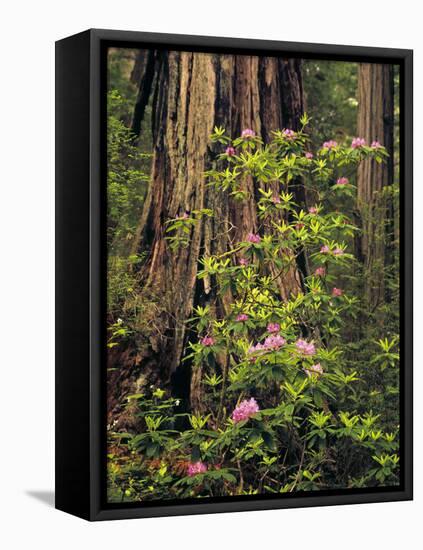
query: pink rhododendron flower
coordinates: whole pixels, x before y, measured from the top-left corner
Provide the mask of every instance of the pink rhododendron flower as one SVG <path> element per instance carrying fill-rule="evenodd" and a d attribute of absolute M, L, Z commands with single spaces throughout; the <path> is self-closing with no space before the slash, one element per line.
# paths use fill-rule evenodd
<path fill-rule="evenodd" d="M 295 229 L 299 230 L 303 228 L 305 226 L 304 223 L 300 222 L 295 225 Z"/>
<path fill-rule="evenodd" d="M 253 138 L 256 136 L 254 130 L 247 128 L 242 131 L 241 137 L 246 139 Z"/>
<path fill-rule="evenodd" d="M 316 351 L 314 344 L 312 342 L 308 343 L 308 342 L 302 339 L 298 339 L 296 343 L 296 347 L 297 351 L 303 355 L 314 355 Z"/>
<path fill-rule="evenodd" d="M 244 258 L 240 258 L 239 261 L 239 265 L 242 266 L 247 266 L 249 263 L 248 259 Z"/>
<path fill-rule="evenodd" d="M 332 296 L 334 297 L 338 297 L 343 295 L 343 290 L 336 287 L 335 286 L 332 290 Z"/>
<path fill-rule="evenodd" d="M 320 253 L 329 253 L 330 251 L 330 247 L 327 245 L 323 245 L 320 250 Z"/>
<path fill-rule="evenodd" d="M 325 268 L 321 266 L 319 267 L 317 267 L 314 274 L 318 277 L 322 277 L 325 276 L 326 272 Z"/>
<path fill-rule="evenodd" d="M 382 147 L 382 146 L 379 141 L 376 140 L 371 143 L 371 148 L 378 148 Z"/>
<path fill-rule="evenodd" d="M 248 348 L 248 353 L 250 354 L 254 354 L 258 352 L 265 351 L 266 348 L 265 348 L 263 344 L 259 343 L 258 343 L 254 346 L 250 346 L 249 350 Z"/>
<path fill-rule="evenodd" d="M 234 410 L 232 414 L 232 420 L 236 423 L 247 420 L 252 416 L 259 411 L 259 407 L 255 399 L 253 398 L 247 400 L 243 400 Z"/>
<path fill-rule="evenodd" d="M 230 157 L 235 155 L 236 153 L 236 152 L 233 146 L 228 146 L 225 151 L 226 155 Z"/>
<path fill-rule="evenodd" d="M 269 323 L 267 326 L 267 331 L 270 333 L 275 333 L 279 332 L 280 328 L 280 325 L 277 323 Z"/>
<path fill-rule="evenodd" d="M 334 249 L 333 252 L 334 255 L 343 255 L 344 253 L 344 252 L 340 247 L 339 249 L 338 247 Z"/>
<path fill-rule="evenodd" d="M 364 138 L 356 137 L 352 140 L 351 146 L 353 149 L 358 148 L 359 148 L 365 145 L 365 143 L 366 143 Z"/>
<path fill-rule="evenodd" d="M 344 177 L 340 177 L 342 178 L 338 178 L 336 184 L 339 185 L 345 185 L 349 183 L 349 182 L 348 178 Z"/>
<path fill-rule="evenodd" d="M 256 244 L 261 242 L 261 238 L 260 235 L 251 233 L 249 233 L 247 237 L 247 241 L 251 243 L 255 243 Z"/>
<path fill-rule="evenodd" d="M 317 363 L 317 364 L 310 366 L 304 369 L 307 375 L 310 377 L 314 374 L 314 375 L 318 375 L 318 376 L 323 374 L 323 369 L 320 363 Z"/>
<path fill-rule="evenodd" d="M 207 470 L 207 465 L 199 461 L 194 463 L 189 463 L 187 469 L 187 473 L 189 477 L 192 477 L 196 475 L 201 473 L 205 473 Z"/>
<path fill-rule="evenodd" d="M 279 196 L 277 195 L 275 196 L 273 196 L 272 201 L 275 204 L 280 204 L 281 202 L 281 200 Z"/>
<path fill-rule="evenodd" d="M 305 158 L 310 159 L 312 159 L 314 157 L 313 153 L 309 152 L 306 152 L 305 154 Z"/>
<path fill-rule="evenodd" d="M 295 132 L 291 129 L 284 129 L 283 131 L 283 135 L 288 139 L 293 139 L 295 136 Z"/>
<path fill-rule="evenodd" d="M 309 213 L 312 214 L 317 214 L 318 210 L 317 207 L 313 207 L 315 206 L 311 207 L 308 210 Z"/>
<path fill-rule="evenodd" d="M 332 149 L 338 146 L 337 142 L 333 140 L 329 140 L 329 141 L 324 142 L 322 147 L 328 149 Z"/>
<path fill-rule="evenodd" d="M 285 345 L 286 341 L 281 335 L 271 335 L 265 339 L 264 344 L 265 349 L 269 349 L 276 350 Z"/>
<path fill-rule="evenodd" d="M 204 346 L 210 346 L 214 345 L 215 341 L 213 337 L 209 336 L 206 336 L 201 339 L 201 344 Z"/>
<path fill-rule="evenodd" d="M 236 320 L 240 322 L 243 322 L 248 320 L 248 315 L 244 313 L 242 313 L 237 315 Z"/>

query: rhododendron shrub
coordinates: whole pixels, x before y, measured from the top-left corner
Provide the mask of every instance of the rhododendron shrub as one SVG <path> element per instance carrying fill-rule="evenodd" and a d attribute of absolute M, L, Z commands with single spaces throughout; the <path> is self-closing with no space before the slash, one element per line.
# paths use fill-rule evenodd
<path fill-rule="evenodd" d="M 204 254 L 197 277 L 213 288 L 189 320 L 189 332 L 184 363 L 191 371 L 191 391 L 201 395 L 200 403 L 190 410 L 182 409 L 179 401 L 158 388 L 150 388 L 151 394 L 132 395 L 126 408 L 144 420 L 143 433 L 114 433 L 125 460 L 112 459 L 111 485 L 117 489 L 121 499 L 138 500 L 238 495 L 393 485 L 399 483 L 398 417 L 385 411 L 380 394 L 385 390 L 387 402 L 398 395 L 398 339 L 381 331 L 377 340 L 363 346 L 352 329 L 359 321 L 361 299 L 350 275 L 358 269 L 352 246 L 358 230 L 349 217 L 355 195 L 354 174 L 359 163 L 370 158 L 382 163 L 387 151 L 375 140 L 369 147 L 361 137 L 345 144 L 329 139 L 312 152 L 306 129 L 309 120 L 304 116 L 298 131 L 287 128 L 274 132 L 271 142 L 265 145 L 255 129 L 246 128 L 235 140 L 218 127 L 210 139 L 218 153 L 212 169 L 206 173 L 208 185 L 240 205 L 249 199 L 244 183 L 248 177 L 253 179 L 257 201 L 257 226 L 219 255 Z M 199 223 L 192 214 L 183 220 L 168 220 L 168 236 L 174 253 L 190 243 L 183 225 Z M 280 290 L 293 269 L 299 273 L 301 288 L 291 289 L 284 298 Z M 294 189 L 304 185 L 307 204 L 300 204 Z M 225 222 L 214 212 L 206 213 L 225 231 Z"/>

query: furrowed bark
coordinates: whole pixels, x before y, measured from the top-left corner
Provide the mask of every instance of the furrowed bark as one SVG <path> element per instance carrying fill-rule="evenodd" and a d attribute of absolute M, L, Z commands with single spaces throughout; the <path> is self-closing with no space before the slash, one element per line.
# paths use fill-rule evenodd
<path fill-rule="evenodd" d="M 384 186 L 389 186 L 393 184 L 394 163 L 393 152 L 394 102 L 393 70 L 391 65 L 371 64 L 359 64 L 358 95 L 359 106 L 357 128 L 357 135 L 366 139 L 367 145 L 376 140 L 385 146 L 390 156 L 385 163 L 379 164 L 372 160 L 363 161 L 357 171 L 357 198 L 361 219 L 362 234 L 359 243 L 359 256 L 362 260 L 368 274 L 365 291 L 370 307 L 374 309 L 384 296 L 384 267 L 389 259 L 385 252 L 389 249 L 387 225 L 392 217 L 392 202 L 381 196 Z"/>

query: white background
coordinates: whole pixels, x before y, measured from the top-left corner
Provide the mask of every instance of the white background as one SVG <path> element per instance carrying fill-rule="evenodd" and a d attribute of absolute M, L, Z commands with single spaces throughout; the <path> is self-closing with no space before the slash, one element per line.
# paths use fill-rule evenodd
<path fill-rule="evenodd" d="M 0 545 L 6 550 L 18 548 L 69 549 L 92 547 L 119 550 L 123 548 L 187 549 L 236 548 L 255 549 L 292 548 L 333 549 L 419 548 L 422 542 L 422 399 L 418 397 L 422 387 L 420 330 L 422 298 L 416 276 L 415 443 L 415 502 L 378 504 L 126 521 L 91 524 L 57 511 L 45 501 L 52 502 L 54 462 L 54 285 L 54 41 L 90 27 L 300 41 L 408 48 L 415 50 L 415 138 L 416 270 L 423 271 L 418 249 L 423 237 L 419 211 L 423 200 L 421 159 L 422 141 L 422 21 L 418 2 L 410 0 L 356 1 L 350 2 L 323 0 L 298 1 L 180 0 L 74 0 L 70 1 L 14 0 L 2 3 L 0 18 L 0 92 L 1 96 L 0 141 L 0 252 L 1 256 L 0 281 L 0 389 L 1 429 L 0 446 Z"/>

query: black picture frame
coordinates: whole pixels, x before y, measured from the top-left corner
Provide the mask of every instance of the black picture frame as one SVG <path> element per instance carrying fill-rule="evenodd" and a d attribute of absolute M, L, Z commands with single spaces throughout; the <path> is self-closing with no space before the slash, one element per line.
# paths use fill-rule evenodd
<path fill-rule="evenodd" d="M 91 29 L 56 42 L 56 508 L 88 520 L 100 520 L 286 508 L 408 500 L 412 499 L 412 420 L 412 242 L 413 54 L 411 50 L 253 40 Z M 110 505 L 105 502 L 105 370 L 104 366 L 105 270 L 105 148 L 105 50 L 111 45 L 116 46 L 161 48 L 208 52 L 224 52 L 399 64 L 401 87 L 400 93 L 401 221 L 401 399 L 401 485 L 397 488 L 386 488 L 289 494 L 278 497 L 234 497 L 229 500 L 214 502 L 208 501 L 152 502 L 140 505 Z"/>

